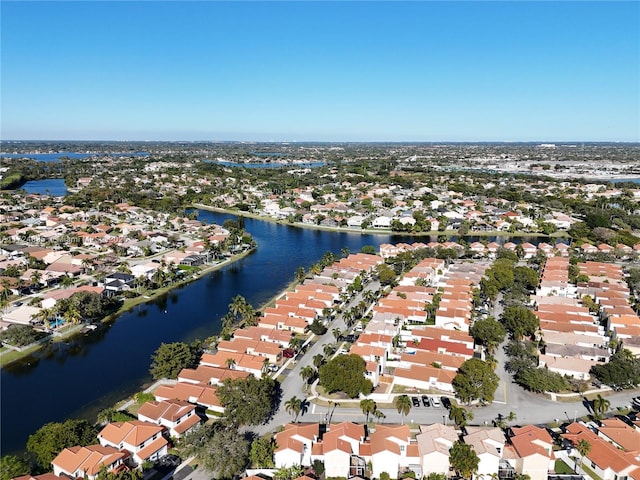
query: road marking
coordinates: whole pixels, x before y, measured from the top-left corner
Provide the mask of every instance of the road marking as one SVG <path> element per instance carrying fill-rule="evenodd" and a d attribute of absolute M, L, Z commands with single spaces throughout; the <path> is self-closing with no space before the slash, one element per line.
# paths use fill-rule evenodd
<path fill-rule="evenodd" d="M 493 400 L 493 402 L 491 403 L 505 404 L 508 402 L 504 401 Z"/>

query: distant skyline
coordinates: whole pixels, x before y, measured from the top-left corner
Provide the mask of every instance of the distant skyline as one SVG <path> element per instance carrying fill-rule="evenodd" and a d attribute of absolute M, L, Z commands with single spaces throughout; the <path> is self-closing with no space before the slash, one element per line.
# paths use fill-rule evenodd
<path fill-rule="evenodd" d="M 1 1 L 0 140 L 17 140 L 326 141 L 385 142 L 640 141 L 640 2 L 473 1 L 469 2 L 288 2 L 50 1 Z"/>

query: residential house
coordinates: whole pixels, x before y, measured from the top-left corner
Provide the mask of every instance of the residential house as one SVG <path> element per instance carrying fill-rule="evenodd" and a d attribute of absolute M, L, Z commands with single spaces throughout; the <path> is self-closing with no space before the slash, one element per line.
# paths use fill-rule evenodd
<path fill-rule="evenodd" d="M 512 427 L 511 431 L 513 434 L 509 439 L 510 445 L 506 446 L 503 454 L 503 458 L 518 474 L 527 475 L 533 480 L 547 480 L 548 472 L 554 468 L 555 458 L 553 451 L 553 440 L 550 435 L 545 429 L 532 425 L 528 425 L 523 427 Z"/>
<path fill-rule="evenodd" d="M 420 464 L 422 468 L 422 473 L 426 478 L 432 473 L 446 473 L 450 471 L 450 465 L 449 461 L 451 448 L 458 439 L 458 435 L 453 426 L 447 426 L 437 423 L 428 426 L 420 425 L 420 432 L 416 437 L 420 458 Z"/>
<path fill-rule="evenodd" d="M 136 420 L 131 421 L 109 423 L 98 433 L 98 440 L 102 446 L 111 446 L 120 450 L 125 450 L 131 453 L 131 459 L 137 466 L 146 461 L 151 461 L 156 460 L 168 453 L 168 442 L 163 436 L 166 427 L 156 425 L 152 423 Z"/>
<path fill-rule="evenodd" d="M 171 400 L 145 402 L 138 411 L 138 420 L 145 422 L 153 423 L 166 427 L 171 437 L 179 438 L 201 422 L 200 418 L 196 413 L 196 406 L 186 401 L 182 400 L 173 399 Z"/>
<path fill-rule="evenodd" d="M 65 448 L 56 456 L 52 462 L 54 475 L 64 478 L 66 477 L 75 478 L 85 478 L 89 480 L 95 480 L 101 469 L 104 468 L 108 471 L 116 473 L 123 468 L 125 459 L 129 456 L 127 452 L 121 451 L 116 447 L 112 446 L 96 445 L 78 446 Z"/>
<path fill-rule="evenodd" d="M 312 445 L 319 439 L 319 424 L 287 424 L 282 431 L 276 434 L 275 438 L 276 448 L 274 452 L 274 461 L 276 468 L 285 467 L 290 467 L 294 465 L 310 466 L 312 462 Z"/>

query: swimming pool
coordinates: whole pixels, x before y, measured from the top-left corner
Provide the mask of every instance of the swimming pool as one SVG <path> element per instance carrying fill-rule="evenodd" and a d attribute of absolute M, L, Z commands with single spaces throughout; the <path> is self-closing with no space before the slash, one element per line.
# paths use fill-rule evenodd
<path fill-rule="evenodd" d="M 52 320 L 49 322 L 50 326 L 50 328 L 56 328 L 65 324 L 66 322 L 66 320 L 58 317 L 53 320 Z"/>

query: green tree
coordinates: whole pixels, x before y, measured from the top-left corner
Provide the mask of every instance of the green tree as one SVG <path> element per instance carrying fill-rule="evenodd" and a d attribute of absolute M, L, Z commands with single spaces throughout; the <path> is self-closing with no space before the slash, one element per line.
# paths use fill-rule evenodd
<path fill-rule="evenodd" d="M 299 266 L 296 271 L 295 273 L 295 277 L 296 281 L 301 282 L 303 282 L 306 277 L 306 273 L 304 268 L 303 266 Z"/>
<path fill-rule="evenodd" d="M 253 466 L 261 468 L 274 468 L 274 462 L 273 457 L 276 445 L 272 438 L 258 437 L 251 444 L 249 457 Z"/>
<path fill-rule="evenodd" d="M 28 325 L 19 325 L 11 325 L 5 330 L 0 333 L 0 341 L 16 347 L 22 347 L 28 345 L 48 336 L 45 332 L 36 331 L 34 328 Z"/>
<path fill-rule="evenodd" d="M 27 443 L 27 451 L 35 456 L 40 467 L 44 469 L 50 469 L 52 460 L 65 448 L 76 446 L 85 446 L 95 443 L 97 432 L 94 427 L 85 420 L 77 420 L 69 419 L 62 423 L 56 422 L 47 423 L 39 429 L 33 434 L 29 436 Z"/>
<path fill-rule="evenodd" d="M 582 464 L 583 460 L 583 458 L 587 455 L 588 455 L 591 450 L 591 445 L 586 439 L 583 439 L 579 440 L 576 446 L 577 450 L 580 455 L 580 464 Z"/>
<path fill-rule="evenodd" d="M 311 379 L 312 379 L 316 376 L 316 372 L 315 368 L 309 365 L 307 365 L 301 369 L 300 374 L 304 381 L 304 385 L 305 391 L 307 387 L 308 388 L 309 383 Z"/>
<path fill-rule="evenodd" d="M 297 396 L 294 396 L 285 402 L 285 409 L 288 413 L 292 415 L 294 424 L 297 420 L 297 419 L 302 410 L 303 400 L 298 398 Z"/>
<path fill-rule="evenodd" d="M 533 312 L 525 307 L 517 306 L 510 306 L 505 309 L 501 317 L 501 320 L 506 330 L 510 333 L 513 338 L 518 339 L 525 337 L 530 337 L 534 335 L 539 326 L 539 319 Z"/>
<path fill-rule="evenodd" d="M 319 372 L 319 377 L 320 383 L 329 394 L 338 391 L 342 391 L 351 398 L 356 398 L 361 393 L 367 396 L 373 389 L 373 384 L 369 379 L 365 378 L 366 364 L 362 357 L 351 354 L 349 355 L 338 355 L 320 367 Z"/>
<path fill-rule="evenodd" d="M 453 381 L 453 386 L 459 399 L 469 404 L 474 400 L 479 400 L 483 403 L 491 403 L 498 385 L 499 379 L 489 364 L 477 358 L 472 358 L 465 361 L 461 366 L 456 376 Z"/>
<path fill-rule="evenodd" d="M 107 470 L 107 468 L 103 466 L 98 473 L 95 480 L 141 480 L 143 477 L 143 471 L 139 469 L 128 469 L 120 471 L 116 473 L 112 471 Z"/>
<path fill-rule="evenodd" d="M 395 398 L 394 403 L 398 412 L 402 417 L 402 424 L 404 424 L 404 419 L 406 415 L 410 412 L 412 405 L 411 401 L 408 395 L 400 395 Z"/>
<path fill-rule="evenodd" d="M 636 358 L 628 349 L 619 348 L 611 357 L 610 361 L 607 363 L 591 367 L 590 372 L 601 382 L 615 389 L 624 389 L 633 388 L 640 383 L 640 358 Z"/>
<path fill-rule="evenodd" d="M 212 429 L 212 434 L 196 452 L 196 456 L 198 463 L 213 474 L 213 478 L 220 479 L 231 479 L 241 474 L 249 463 L 249 443 L 245 437 L 238 431 L 234 428 L 229 428 L 219 424 L 217 427 Z"/>
<path fill-rule="evenodd" d="M 471 446 L 460 441 L 456 441 L 450 450 L 450 465 L 461 477 L 470 479 L 477 470 L 479 463 L 479 459 L 476 453 Z"/>
<path fill-rule="evenodd" d="M 514 380 L 526 389 L 537 393 L 548 392 L 559 392 L 568 388 L 568 382 L 561 374 L 548 370 L 547 368 L 525 367 L 519 371 L 514 376 Z"/>
<path fill-rule="evenodd" d="M 382 285 L 391 285 L 395 283 L 397 275 L 393 269 L 383 262 L 382 264 L 377 265 L 375 269 L 377 273 L 378 279 Z"/>
<path fill-rule="evenodd" d="M 485 319 L 479 319 L 474 322 L 470 330 L 470 333 L 478 344 L 484 345 L 490 353 L 496 352 L 494 351 L 504 340 L 506 335 L 506 331 L 502 324 L 490 317 Z"/>
<path fill-rule="evenodd" d="M 237 426 L 246 425 L 258 425 L 266 421 L 275 409 L 280 397 L 280 386 L 277 381 L 269 377 L 258 379 L 251 375 L 245 379 L 226 379 L 223 384 L 218 387 L 217 393 L 221 403 L 225 408 L 225 416 L 230 423 Z"/>
<path fill-rule="evenodd" d="M 453 421 L 460 428 L 465 427 L 474 417 L 472 412 L 461 407 L 451 404 L 449 412 L 449 419 Z"/>
<path fill-rule="evenodd" d="M 17 477 L 29 474 L 30 471 L 28 462 L 22 458 L 14 455 L 5 455 L 0 458 L 0 480 L 10 480 Z"/>
<path fill-rule="evenodd" d="M 155 381 L 162 378 L 176 379 L 180 371 L 185 368 L 194 368 L 198 365 L 202 350 L 199 342 L 195 342 L 190 345 L 183 342 L 168 343 L 170 344 L 162 343 L 152 356 L 152 363 L 150 368 L 150 372 Z"/>
<path fill-rule="evenodd" d="M 361 247 L 361 253 L 374 255 L 377 253 L 375 247 L 371 245 L 365 245 Z"/>
<path fill-rule="evenodd" d="M 375 401 L 372 399 L 364 399 L 360 401 L 360 408 L 362 409 L 362 413 L 366 415 L 366 419 L 365 424 L 368 424 L 368 420 L 369 414 L 372 414 L 377 409 L 377 405 Z"/>
<path fill-rule="evenodd" d="M 595 420 L 602 420 L 603 416 L 608 410 L 610 406 L 610 401 L 598 394 L 596 398 L 592 402 L 593 415 Z"/>

